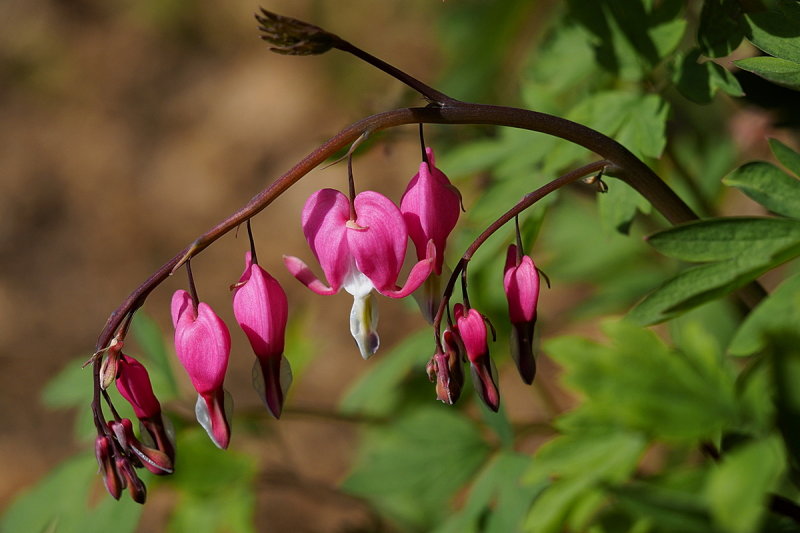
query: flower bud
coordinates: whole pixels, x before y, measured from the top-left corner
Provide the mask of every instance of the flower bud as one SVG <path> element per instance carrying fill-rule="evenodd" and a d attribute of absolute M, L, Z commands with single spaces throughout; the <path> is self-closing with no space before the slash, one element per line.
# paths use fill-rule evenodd
<path fill-rule="evenodd" d="M 234 285 L 233 308 L 237 322 L 245 333 L 257 358 L 253 368 L 253 382 L 256 390 L 272 415 L 276 418 L 280 417 L 285 397 L 292 378 L 288 361 L 283 355 L 288 312 L 288 301 L 284 291 L 278 282 L 259 265 L 252 262 L 251 252 L 246 252 L 245 269 L 238 283 Z"/>
<path fill-rule="evenodd" d="M 171 311 L 175 332 L 175 347 L 178 358 L 186 370 L 196 391 L 199 395 L 199 402 L 203 405 L 196 412 L 199 421 L 209 423 L 204 426 L 214 444 L 221 448 L 227 448 L 230 438 L 230 427 L 225 413 L 223 384 L 229 358 L 231 344 L 229 331 L 222 320 L 214 313 L 210 306 L 202 302 L 196 308 L 188 292 L 183 290 L 178 290 L 173 294 Z"/>
<path fill-rule="evenodd" d="M 110 438 L 104 435 L 100 435 L 96 438 L 95 445 L 95 452 L 105 488 L 114 499 L 118 500 L 124 487 L 116 468 L 116 464 L 112 457 L 112 443 Z"/>
<path fill-rule="evenodd" d="M 480 398 L 491 410 L 496 412 L 499 408 L 499 393 L 495 377 L 496 371 L 489 354 L 486 320 L 484 316 L 474 309 L 467 309 L 457 303 L 454 307 L 454 315 L 456 319 L 458 333 L 462 340 L 470 364 L 473 381 Z"/>
<path fill-rule="evenodd" d="M 525 383 L 529 384 L 533 382 L 536 370 L 535 359 L 533 353 L 533 341 L 534 331 L 537 315 L 537 307 L 540 285 L 539 275 L 533 260 L 528 256 L 521 256 L 516 246 L 512 244 L 508 248 L 504 274 L 504 288 L 507 298 L 510 318 L 512 326 L 511 333 L 511 353 L 520 375 Z"/>

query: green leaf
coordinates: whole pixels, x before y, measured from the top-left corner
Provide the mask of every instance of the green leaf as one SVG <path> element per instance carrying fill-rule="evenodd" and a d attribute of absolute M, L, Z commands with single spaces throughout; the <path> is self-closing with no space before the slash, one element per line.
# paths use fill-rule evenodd
<path fill-rule="evenodd" d="M 744 356 L 753 354 L 765 348 L 768 337 L 772 334 L 787 331 L 800 331 L 800 273 L 782 282 L 771 294 L 749 313 L 732 340 L 728 348 L 729 354 L 737 356 Z"/>
<path fill-rule="evenodd" d="M 223 498 L 227 492 L 241 486 L 249 487 L 255 477 L 256 469 L 255 460 L 251 457 L 231 450 L 223 451 L 215 447 L 204 431 L 196 428 L 181 433 L 179 456 L 180 466 L 168 480 L 182 491 L 210 499 Z"/>
<path fill-rule="evenodd" d="M 658 531 L 671 531 L 687 533 L 707 533 L 713 530 L 710 516 L 705 504 L 699 500 L 696 494 L 658 486 L 650 483 L 636 482 L 623 486 L 610 487 L 610 493 L 614 496 L 621 507 L 634 515 L 648 520 L 658 525 Z"/>
<path fill-rule="evenodd" d="M 781 215 L 800 219 L 800 181 L 788 175 L 772 164 L 764 162 L 752 162 L 742 166 L 724 178 L 722 183 L 738 188 L 748 196 L 771 211 Z"/>
<path fill-rule="evenodd" d="M 255 495 L 253 490 L 243 487 L 234 487 L 210 498 L 193 494 L 182 494 L 170 517 L 168 533 L 255 533 L 253 520 L 255 505 Z"/>
<path fill-rule="evenodd" d="M 710 57 L 722 57 L 731 54 L 739 45 L 744 37 L 744 26 L 741 19 L 741 8 L 738 0 L 705 0 L 702 7 L 700 22 L 697 34 L 697 40 L 703 55 Z"/>
<path fill-rule="evenodd" d="M 800 153 L 796 152 L 792 149 L 777 139 L 769 139 L 770 147 L 773 153 L 780 163 L 797 176 L 800 177 Z"/>
<path fill-rule="evenodd" d="M 92 454 L 81 454 L 60 464 L 34 486 L 16 498 L 5 511 L 0 524 L 0 533 L 80 532 L 103 533 L 110 531 L 117 533 L 131 533 L 136 530 L 143 507 L 130 500 L 125 493 L 119 502 L 107 495 L 97 472 L 97 463 Z M 90 495 L 100 495 L 100 504 L 89 504 Z"/>
<path fill-rule="evenodd" d="M 605 323 L 603 329 L 611 340 L 610 345 L 598 344 L 578 337 L 561 337 L 545 344 L 546 352 L 565 368 L 565 383 L 585 395 L 588 400 L 577 410 L 594 424 L 643 431 L 662 438 L 689 440 L 709 437 L 730 421 L 735 411 L 733 376 L 721 371 L 715 360 L 708 361 L 708 355 L 700 353 L 682 353 L 671 350 L 652 332 L 624 321 Z M 573 431 L 578 430 L 571 420 Z"/>
<path fill-rule="evenodd" d="M 399 417 L 389 426 L 375 428 L 369 431 L 362 443 L 355 466 L 343 484 L 344 489 L 367 499 L 383 512 L 401 522 L 426 531 L 448 511 L 447 502 L 471 477 L 486 459 L 489 449 L 476 425 L 446 406 L 432 406 L 416 410 L 405 416 Z"/>
<path fill-rule="evenodd" d="M 781 251 L 800 243 L 800 221 L 796 220 L 773 218 L 746 217 L 736 218 L 732 217 L 703 220 L 680 225 L 655 234 L 648 238 L 648 242 L 662 254 L 685 261 L 700 262 L 734 259 L 744 254 L 761 258 L 769 258 Z"/>
<path fill-rule="evenodd" d="M 425 363 L 433 354 L 433 339 L 429 330 L 425 329 L 408 337 L 399 345 L 377 359 L 373 359 L 375 365 L 360 378 L 347 392 L 340 403 L 340 409 L 346 413 L 360 413 L 376 416 L 387 415 L 393 411 L 401 397 L 400 383 L 412 372 L 416 369 L 422 377 Z"/>
<path fill-rule="evenodd" d="M 537 453 L 524 479 L 527 483 L 539 484 L 551 479 L 556 479 L 536 500 L 528 515 L 525 530 L 538 533 L 545 533 L 562 531 L 564 522 L 576 511 L 587 512 L 580 506 L 588 498 L 595 510 L 602 502 L 602 498 L 596 498 L 597 488 L 607 483 L 622 482 L 631 474 L 645 449 L 646 442 L 640 434 L 617 431 L 602 431 L 560 436 L 543 445 Z"/>
<path fill-rule="evenodd" d="M 758 75 L 767 80 L 779 85 L 796 90 L 800 90 L 800 63 L 773 57 L 753 57 L 733 62 L 740 68 Z"/>
<path fill-rule="evenodd" d="M 685 55 L 677 55 L 675 59 L 675 71 L 672 79 L 678 90 L 688 99 L 701 104 L 709 103 L 719 89 L 730 95 L 738 97 L 744 94 L 739 83 L 731 73 L 713 61 L 700 61 L 700 49 L 694 49 Z"/>
<path fill-rule="evenodd" d="M 531 485 L 521 483 L 520 477 L 531 460 L 528 456 L 509 451 L 499 453 L 479 474 L 473 483 L 462 509 L 449 517 L 434 533 L 468 533 L 472 532 L 493 533 L 503 533 L 520 530 L 524 518 L 534 498 L 543 488 L 545 484 Z"/>
<path fill-rule="evenodd" d="M 646 94 L 639 97 L 626 112 L 623 123 L 615 137 L 621 143 L 639 157 L 646 157 L 659 158 L 666 144 L 665 130 L 667 117 L 669 113 L 669 104 L 658 95 L 654 94 Z"/>
<path fill-rule="evenodd" d="M 767 509 L 765 503 L 768 493 L 775 488 L 783 469 L 784 455 L 779 441 L 775 438 L 769 438 L 742 446 L 726 454 L 719 466 L 711 472 L 706 489 L 706 495 L 714 520 L 723 531 L 734 533 L 749 533 L 758 530 L 758 525 Z"/>
<path fill-rule="evenodd" d="M 688 269 L 666 282 L 649 294 L 629 313 L 629 317 L 639 324 L 648 325 L 661 322 L 692 308 L 727 294 L 754 280 L 767 271 L 795 257 L 800 254 L 800 246 L 795 246 L 782 251 L 771 257 L 745 255 L 717 263 L 711 263 Z"/>
<path fill-rule="evenodd" d="M 795 62 L 800 62 L 800 31 L 800 5 L 790 0 L 779 0 L 774 8 L 767 11 L 745 14 L 745 20 L 747 25 L 746 36 L 756 47 L 773 56 Z"/>
<path fill-rule="evenodd" d="M 800 472 L 800 427 L 797 422 L 800 416 L 800 390 L 797 385 L 800 375 L 800 352 L 798 348 L 799 335 L 796 330 L 785 330 L 776 333 L 770 338 L 772 370 L 772 381 L 774 388 L 774 401 L 776 409 L 776 422 L 782 436 L 786 450 L 790 456 L 795 480 Z"/>
<path fill-rule="evenodd" d="M 614 231 L 627 235 L 634 217 L 638 210 L 647 214 L 650 210 L 650 204 L 637 192 L 626 184 L 615 180 L 609 187 L 608 192 L 598 196 L 598 207 L 601 221 L 608 231 Z"/>

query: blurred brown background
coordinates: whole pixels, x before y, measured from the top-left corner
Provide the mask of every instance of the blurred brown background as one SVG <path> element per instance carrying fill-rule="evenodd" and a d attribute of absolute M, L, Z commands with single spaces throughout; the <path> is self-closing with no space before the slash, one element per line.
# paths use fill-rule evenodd
<path fill-rule="evenodd" d="M 89 356 L 108 314 L 140 282 L 175 253 L 247 200 L 338 129 L 368 114 L 417 101 L 396 82 L 337 52 L 321 57 L 287 57 L 271 54 L 259 39 L 253 16 L 257 3 L 178 0 L 107 1 L 101 0 L 5 0 L 0 9 L 0 272 L 0 421 L 0 456 L 5 458 L 0 479 L 0 508 L 63 459 L 86 447 L 72 442 L 72 412 L 47 410 L 39 402 L 42 386 L 77 356 Z M 333 408 L 347 384 L 365 368 L 348 334 L 349 295 L 316 299 L 286 274 L 280 256 L 289 253 L 312 259 L 299 228 L 299 211 L 308 194 L 321 186 L 344 187 L 346 175 L 342 165 L 315 172 L 253 221 L 261 262 L 287 288 L 294 316 L 301 316 L 320 355 L 288 400 L 298 412 L 280 423 L 280 438 L 261 443 L 234 438 L 232 447 L 255 452 L 265 463 L 276 462 L 259 495 L 257 524 L 270 523 L 270 530 L 338 530 L 371 520 L 363 505 L 345 505 L 331 488 L 346 471 L 354 440 L 353 426 L 299 413 Z M 427 80 L 436 80 L 437 56 L 431 22 L 450 6 L 429 0 L 324 2 L 308 0 L 270 0 L 265 8 L 318 23 Z M 375 186 L 397 201 L 419 160 L 415 129 L 393 135 L 355 164 L 360 187 Z M 199 293 L 232 325 L 228 286 L 241 275 L 246 238 L 227 236 L 193 262 Z M 252 356 L 241 332 L 232 329 L 234 349 L 226 385 L 233 391 L 238 408 L 258 405 L 249 385 Z M 380 299 L 382 344 L 392 345 L 403 332 L 423 324 L 400 303 Z M 169 336 L 168 302 L 172 291 L 185 285 L 181 274 L 154 292 L 145 307 Z M 168 504 L 153 493 L 140 531 L 156 530 Z"/>

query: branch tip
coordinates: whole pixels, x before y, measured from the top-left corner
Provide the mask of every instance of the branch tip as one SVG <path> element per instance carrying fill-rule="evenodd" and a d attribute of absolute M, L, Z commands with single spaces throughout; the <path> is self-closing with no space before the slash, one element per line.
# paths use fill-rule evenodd
<path fill-rule="evenodd" d="M 261 39 L 273 45 L 269 50 L 284 55 L 316 55 L 324 53 L 332 48 L 341 39 L 319 27 L 293 18 L 280 15 L 260 8 L 260 13 L 254 15 L 260 25 L 258 29 L 262 32 Z"/>

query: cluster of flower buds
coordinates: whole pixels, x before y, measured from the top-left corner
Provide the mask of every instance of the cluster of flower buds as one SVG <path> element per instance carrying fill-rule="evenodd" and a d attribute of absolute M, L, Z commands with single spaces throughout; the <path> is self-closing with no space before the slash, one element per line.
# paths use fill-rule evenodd
<path fill-rule="evenodd" d="M 95 452 L 105 487 L 115 499 L 119 499 L 123 490 L 127 488 L 133 500 L 142 504 L 146 497 L 146 487 L 134 470 L 142 467 L 157 475 L 172 474 L 175 455 L 173 441 L 161 412 L 161 406 L 154 394 L 147 370 L 136 359 L 122 353 L 123 341 L 116 339 L 108 349 L 106 359 L 101 369 L 100 385 L 105 390 L 114 380 L 120 394 L 132 405 L 134 412 L 140 423 L 141 440 L 136 438 L 131 421 L 116 414 L 114 420 L 108 421 L 101 429 L 95 443 Z"/>

